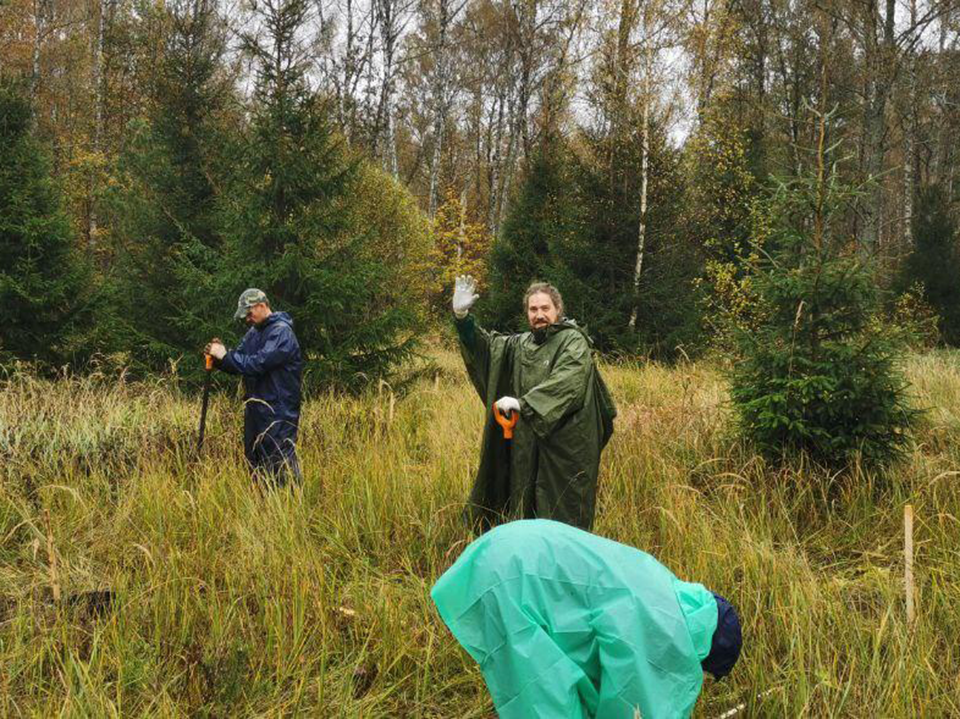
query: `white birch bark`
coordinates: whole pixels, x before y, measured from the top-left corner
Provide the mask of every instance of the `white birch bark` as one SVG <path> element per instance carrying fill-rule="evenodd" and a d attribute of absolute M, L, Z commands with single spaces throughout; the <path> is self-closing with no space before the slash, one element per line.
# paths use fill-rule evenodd
<path fill-rule="evenodd" d="M 97 4 L 97 28 L 92 69 L 92 82 L 95 99 L 92 145 L 94 154 L 99 155 L 102 150 L 102 143 L 105 102 L 105 81 L 103 69 L 103 61 L 105 34 L 107 16 L 111 9 L 110 0 L 99 0 Z M 88 251 L 94 252 L 97 246 L 98 222 L 93 173 L 90 173 L 87 185 L 87 211 L 85 232 Z"/>
<path fill-rule="evenodd" d="M 917 72 L 915 51 L 911 51 L 907 59 L 908 66 L 906 75 L 907 85 L 907 115 L 905 124 L 904 145 L 904 168 L 903 245 L 907 252 L 913 247 L 913 209 L 915 190 L 916 147 L 917 119 L 916 107 L 917 89 Z M 916 28 L 917 22 L 917 7 L 916 0 L 911 0 L 911 27 Z"/>
<path fill-rule="evenodd" d="M 107 13 L 107 0 L 99 0 L 97 4 L 98 28 L 95 43 L 92 70 L 92 83 L 95 95 L 95 113 L 93 133 L 93 142 L 94 152 L 99 152 L 101 148 L 102 127 L 104 111 L 104 86 L 102 69 L 105 31 L 105 17 Z"/>
<path fill-rule="evenodd" d="M 648 21 L 649 11 L 645 8 L 644 17 L 644 67 L 643 71 L 642 146 L 640 208 L 640 216 L 637 249 L 633 279 L 633 304 L 628 325 L 631 330 L 635 329 L 638 315 L 639 291 L 644 258 L 647 223 L 647 212 L 649 152 L 649 123 L 650 105 L 652 100 L 650 78 L 652 70 L 652 52 Z"/>
<path fill-rule="evenodd" d="M 496 111 L 497 117 L 488 141 L 489 153 L 488 165 L 490 169 L 489 191 L 488 224 L 493 235 L 497 237 L 498 229 L 499 204 L 501 181 L 501 166 L 502 160 L 501 156 L 504 114 L 504 109 L 507 102 L 505 84 L 501 84 L 500 90 L 496 99 Z"/>
<path fill-rule="evenodd" d="M 460 214 L 459 231 L 457 249 L 457 264 L 458 268 L 462 267 L 461 263 L 463 252 L 463 248 L 466 243 L 466 209 L 467 189 L 465 184 L 461 191 L 460 200 Z"/>
<path fill-rule="evenodd" d="M 407 15 L 412 4 L 412 0 L 376 0 L 376 15 L 380 36 L 381 48 L 382 75 L 380 113 L 382 131 L 381 144 L 385 169 L 395 177 L 399 175 L 396 149 L 394 96 L 396 81 L 396 68 L 398 47 L 408 19 Z"/>
<path fill-rule="evenodd" d="M 449 60 L 448 39 L 450 27 L 466 4 L 465 0 L 452 7 L 450 0 L 438 0 L 437 41 L 435 55 L 435 71 L 433 87 L 434 109 L 433 130 L 434 144 L 430 166 L 429 197 L 429 215 L 432 219 L 436 213 L 439 172 L 441 162 L 445 127 L 450 102 L 449 95 Z"/>
<path fill-rule="evenodd" d="M 35 108 L 37 103 L 40 85 L 41 73 L 40 63 L 41 59 L 41 51 L 44 34 L 45 20 L 44 16 L 45 12 L 45 5 L 43 0 L 34 0 L 33 6 L 34 24 L 34 32 L 32 58 L 31 97 Z"/>
<path fill-rule="evenodd" d="M 498 233 L 503 221 L 509 199 L 516 168 L 520 147 L 526 152 L 530 147 L 528 114 L 534 74 L 536 70 L 535 64 L 541 60 L 536 38 L 537 26 L 538 0 L 522 0 L 512 4 L 517 34 L 511 46 L 516 49 L 515 57 L 519 62 L 519 76 L 514 93 L 510 95 L 511 100 L 508 127 L 509 132 L 506 158 L 501 172 L 503 183 L 499 191 L 495 219 L 492 226 L 494 234 Z"/>
<path fill-rule="evenodd" d="M 334 72 L 335 83 L 337 87 L 337 102 L 340 126 L 347 136 L 348 140 L 352 139 L 353 129 L 351 106 L 353 98 L 351 91 L 354 81 L 354 75 L 361 74 L 357 66 L 357 32 L 355 27 L 354 0 L 346 0 L 345 16 L 346 32 L 344 43 L 344 52 L 341 72 Z"/>
<path fill-rule="evenodd" d="M 396 177 L 397 173 L 393 129 L 393 66 L 396 35 L 394 29 L 396 4 L 391 0 L 376 0 L 376 19 L 380 37 L 381 75 L 380 102 L 378 116 L 378 124 L 381 129 L 379 140 L 384 169 Z"/>

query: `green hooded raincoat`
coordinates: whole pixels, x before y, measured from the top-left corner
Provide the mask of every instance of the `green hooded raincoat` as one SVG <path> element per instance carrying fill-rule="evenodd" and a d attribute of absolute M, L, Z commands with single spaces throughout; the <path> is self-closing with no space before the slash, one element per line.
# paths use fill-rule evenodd
<path fill-rule="evenodd" d="M 700 584 L 683 582 L 646 552 L 555 522 L 536 520 L 512 522 L 496 528 L 472 543 L 433 587 L 431 594 L 441 616 L 456 638 L 480 667 L 500 719 L 634 719 L 638 708 L 643 719 L 689 718 L 704 682 L 701 661 L 708 655 L 718 620 L 718 606 L 712 594 Z"/>
<path fill-rule="evenodd" d="M 590 341 L 583 329 L 567 318 L 542 331 L 505 335 L 484 331 L 470 315 L 456 322 L 462 355 L 472 382 L 487 410 L 479 469 L 469 500 L 468 514 L 472 523 L 484 530 L 508 516 L 528 518 L 538 517 L 556 520 L 590 530 L 594 518 L 600 454 L 612 434 L 616 410 L 609 393 L 592 360 Z M 505 396 L 519 398 L 520 414 L 509 455 L 503 433 L 493 417 L 494 401 Z"/>

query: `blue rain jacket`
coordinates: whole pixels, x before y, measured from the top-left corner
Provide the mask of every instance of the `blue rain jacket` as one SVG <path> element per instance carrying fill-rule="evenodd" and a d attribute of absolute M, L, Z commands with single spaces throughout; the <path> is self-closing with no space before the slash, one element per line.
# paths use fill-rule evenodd
<path fill-rule="evenodd" d="M 299 474 L 295 452 L 301 404 L 301 383 L 303 362 L 298 341 L 293 330 L 293 320 L 286 312 L 273 312 L 261 325 L 250 328 L 236 349 L 228 352 L 220 362 L 220 368 L 229 373 L 242 375 L 245 392 L 244 448 L 247 459 L 254 468 L 263 468 L 276 473 L 284 463 L 292 466 L 295 475 Z"/>
<path fill-rule="evenodd" d="M 649 554 L 562 523 L 548 520 L 522 520 L 499 526 L 472 542 L 430 592 L 441 616 L 461 645 L 478 663 L 501 719 L 633 719 L 638 708 L 643 719 L 689 717 L 701 690 L 704 674 L 700 663 L 708 654 L 719 617 L 714 596 L 701 585 L 681 581 Z"/>

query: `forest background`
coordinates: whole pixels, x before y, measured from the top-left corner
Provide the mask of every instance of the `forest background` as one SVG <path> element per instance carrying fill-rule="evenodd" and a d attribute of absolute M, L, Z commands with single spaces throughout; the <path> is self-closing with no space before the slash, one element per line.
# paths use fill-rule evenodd
<path fill-rule="evenodd" d="M 205 0 L 5 0 L 0 6 L 4 163 L 3 299 L 8 312 L 0 351 L 5 357 L 84 366 L 91 358 L 141 374 L 166 370 L 217 334 L 233 340 L 227 319 L 240 290 L 257 285 L 293 316 L 317 384 L 355 388 L 388 376 L 444 311 L 453 275 L 470 271 L 481 279 L 484 320 L 502 330 L 521 326 L 517 297 L 532 278 L 554 281 L 566 295 L 568 314 L 585 322 L 603 352 L 671 360 L 723 345 L 727 328 L 751 322 L 751 272 L 770 230 L 769 187 L 816 172 L 818 147 L 828 146 L 837 177 L 857 190 L 835 220 L 836 252 L 868 256 L 890 313 L 918 329 L 927 344 L 960 342 L 960 301 L 956 230 L 960 200 L 960 4 L 953 0 L 918 1 L 646 0 L 594 3 L 583 0 L 317 0 L 275 0 L 221 5 Z"/>

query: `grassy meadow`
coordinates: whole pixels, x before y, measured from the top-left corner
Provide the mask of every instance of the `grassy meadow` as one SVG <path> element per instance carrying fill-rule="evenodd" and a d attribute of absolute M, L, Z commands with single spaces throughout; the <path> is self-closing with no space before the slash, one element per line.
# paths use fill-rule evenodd
<path fill-rule="evenodd" d="M 476 465 L 483 410 L 454 352 L 437 350 L 428 371 L 399 396 L 382 386 L 359 398 L 315 397 L 305 405 L 299 447 L 306 480 L 302 489 L 260 495 L 249 483 L 240 450 L 241 410 L 236 396 L 218 395 L 211 403 L 203 457 L 194 456 L 200 397 L 180 390 L 175 379 L 140 384 L 108 376 L 41 381 L 28 375 L 8 375 L 0 388 L 0 717 L 178 716 L 493 717 L 480 672 L 434 613 L 428 588 L 470 540 L 459 515 Z M 732 437 L 723 377 L 707 364 L 604 367 L 621 414 L 604 458 L 596 533 L 651 551 L 682 578 L 700 582 L 733 600 L 744 623 L 744 653 L 729 680 L 706 683 L 695 716 L 713 718 L 746 701 L 738 716 L 890 717 L 960 717 L 960 354 L 931 354 L 910 359 L 908 371 L 918 406 L 930 408 L 910 458 L 884 479 L 861 475 L 841 481 L 803 470 L 774 472 Z M 915 506 L 916 622 L 907 626 L 903 582 L 903 505 Z M 114 606 L 100 608 L 83 593 L 110 589 Z"/>

